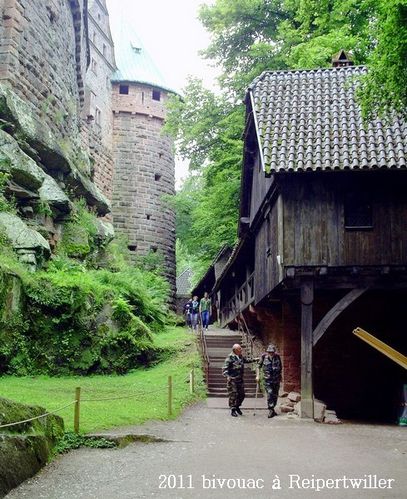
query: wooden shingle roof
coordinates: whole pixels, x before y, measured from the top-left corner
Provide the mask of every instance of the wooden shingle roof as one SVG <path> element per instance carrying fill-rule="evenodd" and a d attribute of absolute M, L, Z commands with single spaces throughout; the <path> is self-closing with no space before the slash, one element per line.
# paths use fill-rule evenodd
<path fill-rule="evenodd" d="M 249 97 L 251 101 L 263 166 L 266 173 L 294 171 L 386 169 L 405 169 L 407 164 L 407 124 L 395 117 L 390 124 L 377 120 L 364 124 L 355 94 L 359 76 L 366 73 L 366 68 L 359 66 L 350 67 L 313 70 L 264 72 L 249 86 Z"/>

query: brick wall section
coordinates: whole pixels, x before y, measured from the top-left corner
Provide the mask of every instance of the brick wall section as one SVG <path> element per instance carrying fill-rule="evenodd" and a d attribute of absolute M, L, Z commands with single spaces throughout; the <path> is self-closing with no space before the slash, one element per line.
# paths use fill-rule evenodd
<path fill-rule="evenodd" d="M 115 169 L 113 187 L 113 221 L 116 231 L 127 236 L 129 246 L 135 256 L 147 254 L 151 251 L 156 251 L 163 255 L 165 274 L 170 283 L 172 292 L 172 300 L 175 300 L 175 213 L 163 199 L 163 196 L 174 194 L 175 173 L 171 139 L 162 134 L 163 119 L 149 114 L 124 111 L 120 108 L 127 108 L 124 104 L 116 104 L 114 99 L 114 145 Z M 137 91 L 150 92 L 151 88 L 137 85 Z M 134 93 L 124 96 L 131 102 Z M 115 85 L 113 90 L 117 97 L 119 86 Z"/>
<path fill-rule="evenodd" d="M 90 54 L 90 64 L 86 76 L 86 84 L 84 114 L 84 118 L 92 117 L 92 129 L 94 133 L 99 135 L 103 146 L 108 149 L 112 148 L 113 119 L 112 110 L 112 93 L 111 78 L 115 70 L 114 61 L 114 50 L 109 27 L 109 17 L 107 11 L 99 1 L 95 0 L 90 0 L 89 5 L 88 25 Z M 100 112 L 99 117 L 97 116 L 96 109 Z"/>
<path fill-rule="evenodd" d="M 2 18 L 0 33 L 0 81 L 9 83 L 18 96 L 34 105 L 37 118 L 42 122 L 47 124 L 56 137 L 70 137 L 79 135 L 78 119 L 80 96 L 80 85 L 84 78 L 83 72 L 86 66 L 86 46 L 85 29 L 80 17 L 83 12 L 83 1 L 54 0 L 47 2 L 40 0 L 3 0 Z"/>
<path fill-rule="evenodd" d="M 301 379 L 300 369 L 301 353 L 300 330 L 300 317 L 298 300 L 294 297 L 285 299 L 280 303 L 275 303 L 267 307 L 250 307 L 252 312 L 245 315 L 250 329 L 261 341 L 265 350 L 269 343 L 275 344 L 281 357 L 283 368 L 283 377 L 282 388 L 287 391 L 300 391 Z"/>
<path fill-rule="evenodd" d="M 102 193 L 111 201 L 112 200 L 114 161 L 112 148 L 106 147 L 102 141 L 101 135 L 98 131 L 94 131 L 93 124 L 89 124 L 85 122 L 82 125 L 82 146 L 91 159 L 92 179 L 95 184 Z"/>
<path fill-rule="evenodd" d="M 82 112 L 83 123 L 82 127 L 83 145 L 91 158 L 92 168 L 92 180 L 108 199 L 112 200 L 113 174 L 114 164 L 112 148 L 113 144 L 113 123 L 111 78 L 115 68 L 113 43 L 110 33 L 108 12 L 104 4 L 98 0 L 89 0 L 88 26 L 90 55 L 90 64 L 86 74 L 85 97 L 84 106 Z"/>

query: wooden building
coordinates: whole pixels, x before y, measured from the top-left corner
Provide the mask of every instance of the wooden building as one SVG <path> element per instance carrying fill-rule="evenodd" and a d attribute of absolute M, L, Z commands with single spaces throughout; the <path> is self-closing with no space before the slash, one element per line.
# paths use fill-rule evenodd
<path fill-rule="evenodd" d="M 251 84 L 246 97 L 246 121 L 238 243 L 212 288 L 217 297 L 221 326 L 232 325 L 239 314 L 243 314 L 252 332 L 266 345 L 270 340 L 277 344 L 283 360 L 283 383 L 286 390 L 302 390 L 302 416 L 313 417 L 313 397 L 320 398 L 344 417 L 375 415 L 383 419 L 393 418 L 399 391 L 405 375 L 402 369 L 351 334 L 356 326 L 363 327 L 402 352 L 406 350 L 407 246 L 407 128 L 405 123 L 396 117 L 389 123 L 378 121 L 363 123 L 355 94 L 358 77 L 365 73 L 365 67 L 346 66 L 347 57 L 343 52 L 340 65 L 331 69 L 264 72 Z"/>

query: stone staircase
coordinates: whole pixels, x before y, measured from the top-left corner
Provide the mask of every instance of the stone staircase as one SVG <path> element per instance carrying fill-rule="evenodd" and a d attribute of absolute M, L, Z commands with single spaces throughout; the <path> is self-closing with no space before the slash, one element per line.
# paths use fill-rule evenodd
<path fill-rule="evenodd" d="M 209 367 L 207 383 L 207 393 L 208 397 L 227 397 L 226 379 L 222 374 L 222 367 L 227 356 L 231 352 L 233 344 L 242 342 L 241 335 L 229 330 L 215 329 L 211 328 L 205 335 L 208 355 L 209 359 Z M 255 397 L 256 388 L 255 373 L 251 368 L 252 364 L 245 364 L 244 378 L 246 397 Z M 259 389 L 258 398 L 263 396 Z"/>

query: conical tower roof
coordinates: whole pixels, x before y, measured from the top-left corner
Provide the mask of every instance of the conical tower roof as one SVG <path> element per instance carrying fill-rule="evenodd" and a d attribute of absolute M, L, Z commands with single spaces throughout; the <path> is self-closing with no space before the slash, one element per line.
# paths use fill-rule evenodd
<path fill-rule="evenodd" d="M 117 69 L 112 78 L 112 82 L 131 82 L 149 85 L 172 92 L 176 92 L 168 87 L 162 74 L 155 64 L 147 50 L 132 26 L 122 18 L 111 21 L 111 29 L 114 43 L 115 57 Z"/>

